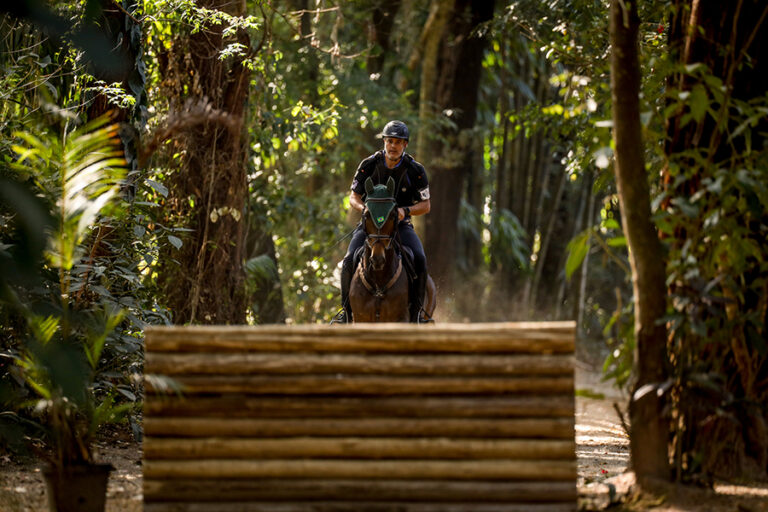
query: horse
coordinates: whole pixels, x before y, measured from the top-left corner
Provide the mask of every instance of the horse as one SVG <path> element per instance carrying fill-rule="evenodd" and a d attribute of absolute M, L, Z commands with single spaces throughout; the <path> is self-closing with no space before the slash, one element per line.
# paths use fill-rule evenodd
<path fill-rule="evenodd" d="M 353 322 L 410 322 L 409 305 L 409 286 L 408 273 L 404 264 L 402 254 L 403 250 L 399 245 L 397 226 L 399 220 L 394 195 L 395 181 L 390 177 L 386 185 L 373 185 L 370 177 L 366 182 L 366 211 L 363 219 L 366 235 L 365 245 L 361 248 L 362 253 L 351 282 L 349 296 Z M 436 303 L 436 289 L 431 277 L 428 277 L 427 293 L 424 302 L 424 309 L 427 316 L 431 319 Z"/>

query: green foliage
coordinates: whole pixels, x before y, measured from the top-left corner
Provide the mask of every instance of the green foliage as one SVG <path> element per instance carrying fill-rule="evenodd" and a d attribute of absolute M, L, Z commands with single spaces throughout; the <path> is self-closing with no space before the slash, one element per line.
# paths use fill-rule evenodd
<path fill-rule="evenodd" d="M 88 71 L 109 70 L 109 65 L 90 67 L 90 46 L 74 47 L 66 33 L 63 40 L 48 38 L 38 26 L 4 17 L 1 58 L 5 72 L 1 78 L 0 155 L 0 254 L 2 260 L 0 310 L 0 357 L 7 361 L 28 359 L 30 369 L 43 353 L 30 348 L 41 339 L 50 341 L 46 346 L 66 345 L 74 360 L 83 361 L 88 369 L 72 382 L 86 383 L 94 414 L 88 413 L 94 421 L 85 432 L 104 422 L 98 418 L 111 410 L 133 410 L 140 399 L 142 329 L 147 322 L 168 322 L 167 316 L 152 295 L 151 264 L 157 249 L 153 233 L 147 229 L 147 213 L 158 204 L 139 187 L 137 200 L 133 201 L 139 180 L 135 136 L 146 113 L 146 96 L 142 91 L 143 67 L 140 50 L 126 83 L 117 84 L 94 80 Z M 64 398 L 39 409 L 51 411 L 49 417 L 72 418 L 83 413 L 68 412 L 72 401 L 58 390 L 61 379 L 44 378 L 47 366 L 39 366 L 40 385 L 35 386 L 30 374 L 11 364 L 0 380 L 0 400 L 8 411 L 17 410 L 21 414 L 3 424 L 15 426 L 2 434 L 18 439 L 26 435 L 47 435 L 38 428 L 51 426 L 44 421 L 34 428 L 29 422 L 35 409 L 30 393 L 48 388 L 50 395 Z M 137 121 L 132 129 L 122 124 L 118 141 L 115 127 L 106 127 L 106 119 L 76 130 L 102 96 L 108 105 L 129 110 L 129 117 Z M 116 30 L 114 35 L 136 51 L 141 46 L 141 27 L 127 17 L 115 27 L 106 18 L 100 22 Z M 51 3 L 58 17 L 67 18 L 76 32 L 84 13 L 79 3 Z M 130 416 L 135 435 L 139 432 L 135 414 Z M 133 2 L 122 2 L 127 10 L 136 8 Z M 98 44 L 112 49 L 115 44 Z M 100 33 L 92 41 L 102 41 Z"/>
<path fill-rule="evenodd" d="M 619 306 L 605 322 L 603 333 L 610 352 L 603 363 L 603 373 L 606 380 L 612 380 L 617 388 L 627 389 L 631 386 L 635 362 L 634 357 L 636 344 L 634 326 L 634 304 L 631 303 L 623 307 Z"/>
<path fill-rule="evenodd" d="M 119 141 L 116 137 L 117 126 L 107 125 L 108 119 L 104 118 L 94 121 L 70 134 L 65 134 L 63 142 L 51 136 L 43 140 L 30 133 L 16 131 L 15 136 L 21 139 L 24 143 L 11 146 L 17 157 L 10 167 L 23 175 L 21 179 L 31 179 L 55 206 L 56 227 L 51 238 L 52 245 L 47 252 L 49 264 L 66 272 L 71 270 L 74 263 L 81 255 L 83 240 L 97 216 L 117 193 L 118 185 L 125 177 L 125 163 Z"/>
<path fill-rule="evenodd" d="M 671 339 L 670 350 L 675 387 L 672 396 L 680 419 L 674 437 L 677 454 L 675 465 L 681 478 L 708 478 L 717 472 L 718 456 L 711 445 L 698 443 L 694 436 L 706 422 L 717 422 L 722 417 L 748 428 L 754 414 L 764 414 L 768 391 L 764 378 L 768 368 L 768 353 L 765 342 L 766 318 L 767 229 L 765 212 L 768 207 L 768 153 L 758 119 L 764 119 L 768 101 L 765 96 L 747 100 L 730 97 L 721 80 L 702 63 L 678 70 L 690 83 L 690 91 L 669 91 L 671 101 L 664 114 L 679 119 L 681 130 L 707 133 L 703 143 L 686 147 L 667 156 L 667 167 L 670 184 L 659 193 L 656 203 L 663 206 L 657 214 L 657 224 L 668 240 L 669 259 L 667 281 L 670 290 L 672 309 L 668 322 Z"/>
<path fill-rule="evenodd" d="M 504 266 L 510 268 L 519 268 L 525 270 L 529 268 L 529 257 L 530 251 L 526 242 L 527 237 L 524 229 L 515 215 L 508 210 L 503 209 L 496 214 L 488 228 L 493 244 L 490 248 L 488 256 L 499 262 Z"/>
<path fill-rule="evenodd" d="M 98 397 L 97 372 L 107 339 L 121 323 L 122 312 L 100 307 L 78 308 L 72 285 L 75 264 L 82 254 L 82 244 L 87 232 L 115 194 L 125 173 L 115 127 L 106 125 L 107 119 L 99 119 L 59 139 L 46 134 L 18 133 L 19 144 L 11 146 L 17 157 L 10 166 L 27 181 L 31 182 L 51 207 L 53 220 L 50 231 L 46 233 L 45 264 L 33 254 L 33 261 L 39 261 L 43 270 L 58 270 L 52 284 L 58 284 L 58 293 L 52 291 L 47 302 L 29 303 L 9 279 L 1 282 L 5 306 L 26 321 L 26 329 L 19 329 L 22 338 L 5 353 L 17 363 L 13 371 L 39 399 L 29 402 L 21 401 L 9 404 L 27 416 L 40 418 L 37 426 L 51 449 L 49 456 L 54 467 L 93 462 L 91 443 L 98 427 L 108 421 L 117 421 L 133 407 L 133 403 L 116 405 L 111 393 Z M 26 204 L 11 203 L 22 219 L 30 215 Z M 41 252 L 45 246 L 37 243 L 37 251 Z M 18 258 L 20 254 L 11 254 L 11 259 Z M 27 237 L 22 230 L 21 241 Z"/>
<path fill-rule="evenodd" d="M 345 251 L 344 236 L 352 229 L 345 219 L 345 198 L 354 172 L 360 160 L 378 148 L 380 144 L 373 136 L 389 118 L 411 119 L 414 109 L 384 76 L 372 77 L 362 56 L 344 57 L 344 52 L 357 52 L 370 14 L 346 3 L 339 8 L 345 21 L 343 29 L 336 32 L 337 53 L 322 51 L 327 35 L 336 29 L 336 12 L 323 13 L 313 20 L 317 44 L 314 48 L 296 36 L 298 17 L 277 16 L 266 29 L 271 30 L 275 37 L 268 40 L 252 36 L 265 44 L 261 52 L 247 61 L 255 72 L 252 83 L 252 118 L 250 134 L 254 150 L 249 185 L 251 200 L 249 223 L 273 238 L 287 318 L 294 323 L 327 322 L 327 316 L 338 308 L 337 265 Z M 257 259 L 265 254 L 252 254 Z"/>
<path fill-rule="evenodd" d="M 113 394 L 98 398 L 93 380 L 95 373 L 92 358 L 98 357 L 105 335 L 112 330 L 119 321 L 119 315 L 110 315 L 101 335 L 85 337 L 84 343 L 64 340 L 60 335 L 56 319 L 35 317 L 30 318 L 30 326 L 35 336 L 28 340 L 23 351 L 15 359 L 24 382 L 40 397 L 28 404 L 32 411 L 30 424 L 34 424 L 49 448 L 45 455 L 54 467 L 63 467 L 76 464 L 93 463 L 92 443 L 99 428 L 107 424 L 121 421 L 127 413 L 136 408 L 134 403 L 116 404 Z"/>

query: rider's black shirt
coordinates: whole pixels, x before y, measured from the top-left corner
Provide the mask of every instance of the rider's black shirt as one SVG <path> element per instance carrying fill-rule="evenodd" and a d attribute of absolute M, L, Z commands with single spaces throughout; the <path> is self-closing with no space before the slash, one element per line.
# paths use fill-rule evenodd
<path fill-rule="evenodd" d="M 404 153 L 399 164 L 391 170 L 387 167 L 383 150 L 375 153 L 362 161 L 359 165 L 350 188 L 365 200 L 366 195 L 365 188 L 365 182 L 368 177 L 372 178 L 374 185 L 385 184 L 390 176 L 394 178 L 396 185 L 395 199 L 398 207 L 406 207 L 411 206 L 421 201 L 429 199 L 429 189 L 427 176 L 424 166 L 417 162 L 408 154 Z"/>

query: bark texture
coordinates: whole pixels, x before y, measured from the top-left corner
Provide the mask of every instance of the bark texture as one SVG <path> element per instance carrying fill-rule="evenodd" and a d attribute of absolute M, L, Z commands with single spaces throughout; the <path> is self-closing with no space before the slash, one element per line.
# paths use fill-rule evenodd
<path fill-rule="evenodd" d="M 431 213 L 427 216 L 424 243 L 431 275 L 435 278 L 438 287 L 450 285 L 458 251 L 457 227 L 461 201 L 472 166 L 476 160 L 474 153 L 475 147 L 470 131 L 475 124 L 482 57 L 486 41 L 474 32 L 478 25 L 491 19 L 493 15 L 493 2 L 458 0 L 455 4 L 448 37 L 444 38 L 437 78 L 437 94 L 435 101 L 438 111 L 450 111 L 455 128 L 442 133 L 444 142 L 430 145 L 424 154 L 416 156 L 423 159 L 429 174 L 431 196 Z M 422 130 L 428 128 L 421 124 Z"/>
<path fill-rule="evenodd" d="M 651 218 L 649 185 L 644 163 L 639 103 L 640 70 L 638 58 L 638 34 L 639 20 L 636 3 L 612 0 L 610 13 L 612 50 L 611 59 L 611 83 L 616 160 L 615 169 L 623 226 L 629 248 L 635 306 L 636 368 L 637 380 L 630 403 L 631 437 L 630 443 L 632 465 L 641 484 L 649 479 L 670 477 L 667 446 L 669 428 L 663 412 L 664 401 L 656 392 L 656 386 L 666 380 L 666 326 L 658 322 L 666 313 L 665 265 L 660 241 Z"/>
<path fill-rule="evenodd" d="M 168 245 L 163 254 L 159 280 L 176 323 L 236 324 L 245 323 L 246 301 L 242 264 L 245 202 L 247 194 L 246 178 L 247 148 L 243 125 L 250 73 L 237 58 L 219 60 L 219 53 L 228 43 L 237 42 L 249 48 L 249 38 L 242 31 L 231 39 L 223 38 L 221 25 L 209 25 L 197 33 L 176 40 L 171 50 L 160 59 L 166 63 L 163 83 L 166 94 L 180 105 L 188 96 L 207 99 L 207 103 L 189 106 L 178 115 L 199 116 L 199 123 L 172 138 L 172 153 L 177 155 L 169 182 L 169 194 L 166 206 L 166 217 L 169 226 L 182 226 L 192 230 L 178 250 Z M 245 2 L 226 0 L 208 0 L 197 2 L 200 6 L 237 15 L 245 14 Z"/>

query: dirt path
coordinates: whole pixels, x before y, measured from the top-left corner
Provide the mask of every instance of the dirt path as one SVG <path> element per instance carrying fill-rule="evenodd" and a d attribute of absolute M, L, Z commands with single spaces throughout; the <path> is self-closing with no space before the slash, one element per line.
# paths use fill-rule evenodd
<path fill-rule="evenodd" d="M 609 384 L 601 381 L 598 371 L 577 361 L 575 374 L 576 400 L 576 451 L 578 466 L 578 485 L 582 507 L 602 508 L 619 498 L 620 494 L 627 490 L 628 485 L 620 486 L 615 496 L 611 495 L 610 485 L 617 486 L 612 480 L 625 473 L 629 465 L 629 438 L 622 425 L 616 407 L 627 402 L 627 398 Z"/>
<path fill-rule="evenodd" d="M 142 512 L 142 482 L 140 445 L 132 441 L 113 440 L 107 445 L 99 445 L 99 461 L 111 463 L 116 469 L 110 474 L 106 512 Z M 39 468 L 34 464 L 21 464 L 12 461 L 7 457 L 1 457 L 0 463 L 0 512 L 39 512 L 47 510 L 47 500 L 45 484 Z"/>
<path fill-rule="evenodd" d="M 576 388 L 579 392 L 576 399 L 576 441 L 577 445 L 579 502 L 580 510 L 616 510 L 662 512 L 768 512 L 768 483 L 754 483 L 742 485 L 719 483 L 711 490 L 672 485 L 661 497 L 641 499 L 632 498 L 628 494 L 634 482 L 634 475 L 629 471 L 629 441 L 615 406 L 619 406 L 626 419 L 625 405 L 629 400 L 610 385 L 601 381 L 598 371 L 576 361 Z M 603 396 L 599 398 L 589 398 L 588 395 Z M 622 501 L 623 505 L 616 505 L 615 501 Z"/>
<path fill-rule="evenodd" d="M 626 472 L 629 462 L 629 442 L 613 403 L 625 404 L 627 400 L 608 384 L 601 382 L 598 371 L 578 362 L 576 372 L 576 434 L 580 504 L 581 510 L 602 510 L 609 506 L 613 497 L 621 498 L 632 483 L 632 474 Z M 685 488 L 672 488 L 665 497 L 651 501 L 636 501 L 610 510 L 622 510 L 664 512 L 768 512 L 768 485 L 716 485 L 717 492 Z M 113 438 L 108 444 L 100 446 L 100 459 L 112 463 L 116 469 L 111 475 L 108 492 L 107 512 L 138 512 L 142 510 L 142 496 L 141 451 L 139 443 Z M 0 455 L 0 512 L 46 511 L 46 494 L 42 476 L 33 464 L 20 464 Z"/>

